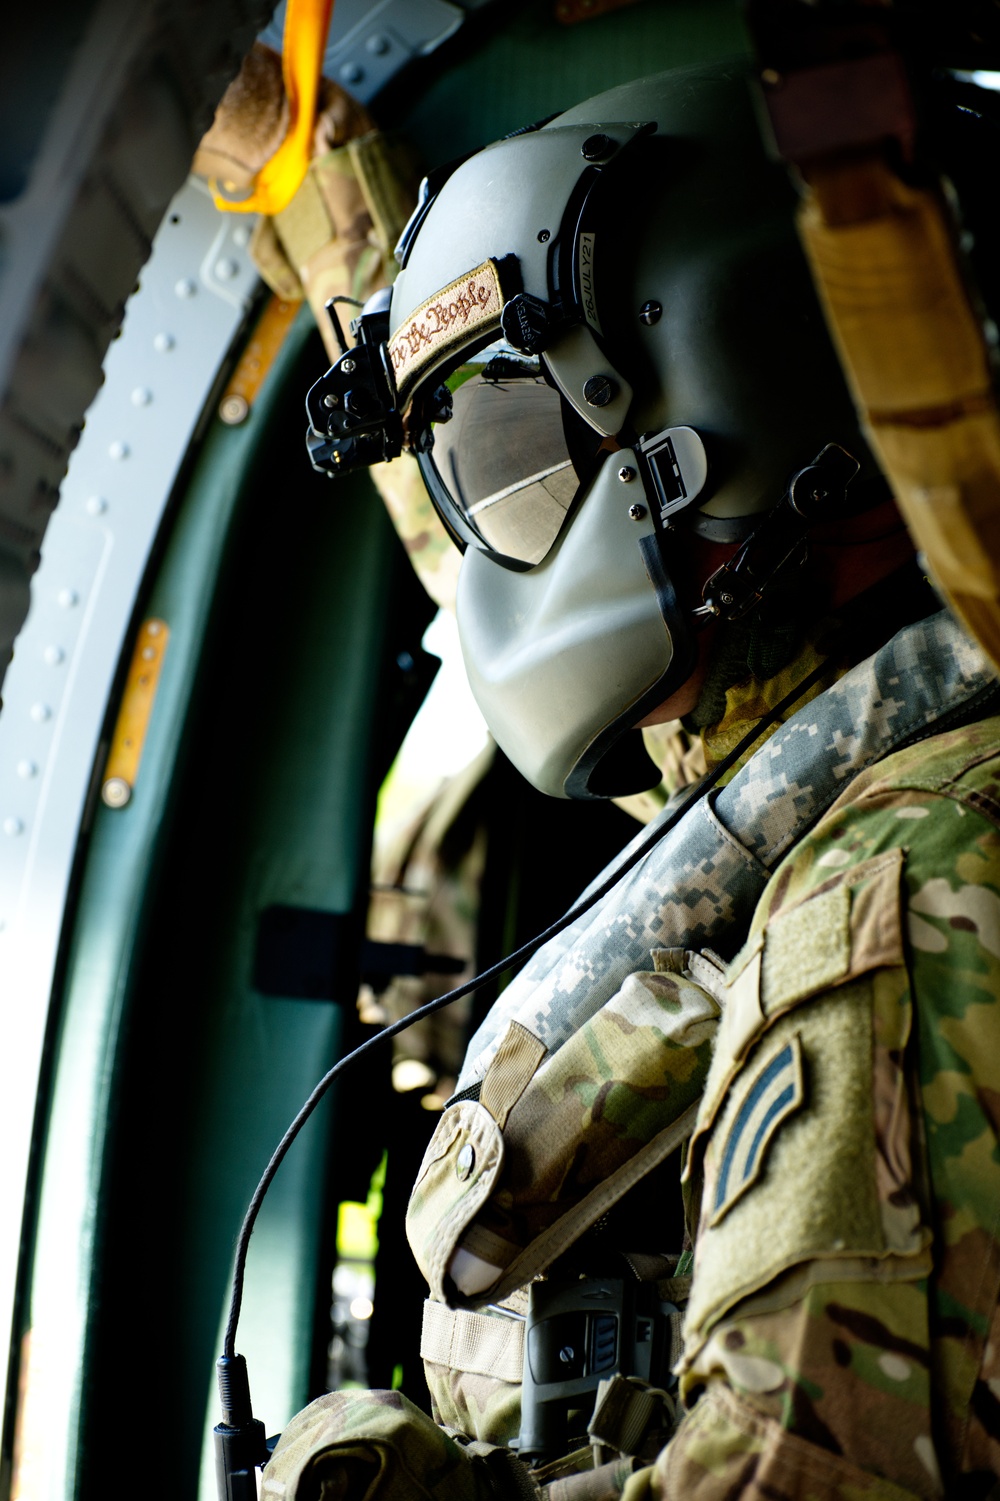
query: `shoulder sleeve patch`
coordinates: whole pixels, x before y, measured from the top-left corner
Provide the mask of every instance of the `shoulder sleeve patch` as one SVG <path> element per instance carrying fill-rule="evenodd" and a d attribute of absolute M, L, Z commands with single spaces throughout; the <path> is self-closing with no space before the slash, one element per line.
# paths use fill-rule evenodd
<path fill-rule="evenodd" d="M 786 1118 L 804 1102 L 804 1091 L 801 1042 L 794 1033 L 777 1053 L 759 1063 L 749 1076 L 745 1095 L 719 1146 L 719 1167 L 710 1214 L 710 1224 L 715 1225 L 761 1174 L 771 1140 Z"/>

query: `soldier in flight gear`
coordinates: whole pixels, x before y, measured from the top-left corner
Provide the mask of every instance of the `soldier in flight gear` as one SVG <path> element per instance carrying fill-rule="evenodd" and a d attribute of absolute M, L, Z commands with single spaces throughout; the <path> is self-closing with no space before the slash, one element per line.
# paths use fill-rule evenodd
<path fill-rule="evenodd" d="M 454 1100 L 442 1114 L 411 1199 L 407 1234 L 431 1287 L 423 1342 L 436 1424 L 395 1393 L 331 1393 L 292 1421 L 263 1477 L 265 1497 L 499 1497 L 818 1498 L 986 1497 L 1000 1476 L 1000 797 L 1000 722 L 993 669 L 930 592 L 856 421 L 794 231 L 792 188 L 763 150 L 743 68 L 673 73 L 615 90 L 484 151 L 430 182 L 398 252 L 402 267 L 390 299 L 373 300 L 358 323 L 359 342 L 309 394 L 313 460 L 334 470 L 410 447 L 463 558 L 457 612 L 470 681 L 498 743 L 534 784 L 558 797 L 630 793 L 652 781 L 636 726 L 684 714 L 716 761 L 798 684 L 804 690 L 722 790 L 697 805 L 602 904 L 540 951 L 505 992 L 471 1045 Z M 654 1316 L 623 1326 L 595 1402 L 601 1320 L 586 1325 L 585 1347 L 523 1329 L 526 1309 L 616 1275 L 622 1287 L 654 1286 Z M 527 1440 L 518 1378 L 526 1342 L 533 1397 L 556 1385 L 560 1359 L 580 1381 L 557 1426 L 566 1454 Z M 680 1143 L 690 1255 L 660 1239 Z M 628 1367 L 662 1312 L 675 1307 L 665 1367 Z"/>

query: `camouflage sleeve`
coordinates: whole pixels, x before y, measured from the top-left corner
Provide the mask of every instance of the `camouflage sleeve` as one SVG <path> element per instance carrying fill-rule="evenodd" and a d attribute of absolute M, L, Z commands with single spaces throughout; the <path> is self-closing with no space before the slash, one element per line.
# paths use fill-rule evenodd
<path fill-rule="evenodd" d="M 747 945 L 731 968 L 728 1001 L 689 1159 L 699 1227 L 681 1383 L 689 1412 L 644 1482 L 660 1498 L 840 1501 L 987 1494 L 1000 1470 L 1000 1006 L 1000 842 L 995 758 L 970 768 L 933 764 L 918 747 L 903 756 L 911 774 L 852 790 L 785 862 L 766 891 Z"/>

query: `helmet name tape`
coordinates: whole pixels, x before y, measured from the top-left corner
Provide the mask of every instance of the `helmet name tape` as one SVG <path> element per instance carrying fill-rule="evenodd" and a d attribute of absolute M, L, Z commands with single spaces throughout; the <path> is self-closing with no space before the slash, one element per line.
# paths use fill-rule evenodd
<path fill-rule="evenodd" d="M 488 260 L 451 283 L 419 306 L 390 339 L 388 349 L 400 399 L 427 365 L 439 359 L 472 336 L 499 328 L 504 298 L 501 289 L 499 272 L 495 261 Z"/>

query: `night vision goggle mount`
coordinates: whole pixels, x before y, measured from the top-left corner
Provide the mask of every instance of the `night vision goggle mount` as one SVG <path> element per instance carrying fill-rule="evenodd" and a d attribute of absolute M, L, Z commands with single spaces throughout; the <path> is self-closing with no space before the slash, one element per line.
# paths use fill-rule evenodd
<path fill-rule="evenodd" d="M 387 350 L 391 290 L 387 287 L 373 295 L 349 326 L 358 343 L 347 349 L 333 302 L 327 308 L 344 353 L 325 375 L 311 387 L 305 399 L 309 425 L 305 442 L 314 468 L 331 476 L 397 457 L 403 448 L 403 425 Z"/>
<path fill-rule="evenodd" d="M 326 306 L 343 352 L 339 360 L 310 389 L 305 400 L 309 424 L 305 441 L 313 468 L 331 477 L 397 457 L 404 447 L 415 452 L 427 451 L 432 446 L 431 423 L 449 420 L 452 414 L 451 392 L 442 383 L 420 402 L 419 421 L 405 423 L 389 350 L 389 314 L 391 289 L 385 288 L 373 295 L 349 326 L 358 343 L 348 349 L 335 308 L 336 298 Z M 498 330 L 494 329 L 514 350 L 534 357 L 578 319 L 559 304 L 548 303 L 518 290 L 503 301 Z M 507 285 L 517 277 L 516 258 L 508 255 L 501 265 Z"/>

